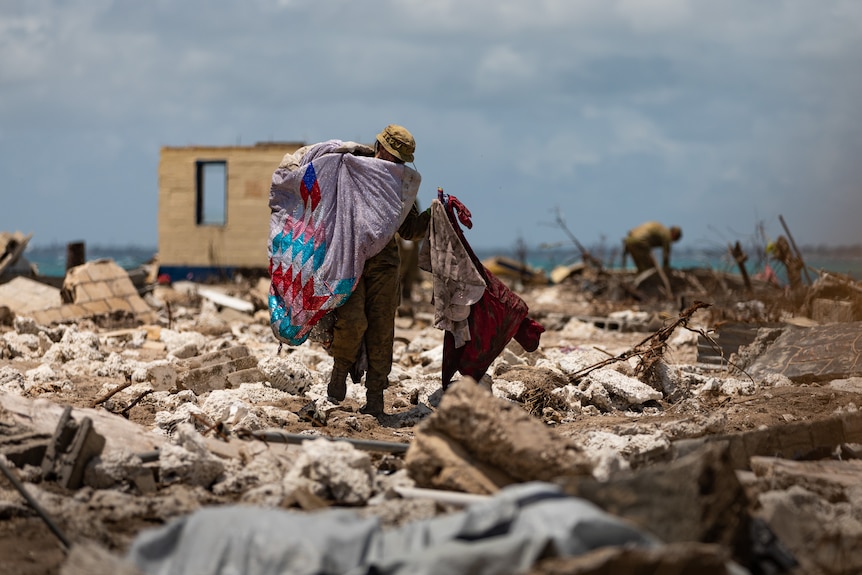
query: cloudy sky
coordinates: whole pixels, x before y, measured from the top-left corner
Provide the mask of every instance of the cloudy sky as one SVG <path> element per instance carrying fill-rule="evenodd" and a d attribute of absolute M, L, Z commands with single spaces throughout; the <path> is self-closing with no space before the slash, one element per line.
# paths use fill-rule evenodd
<path fill-rule="evenodd" d="M 386 123 L 404 124 L 417 138 L 416 167 L 424 177 L 419 200 L 426 207 L 441 186 L 473 212 L 474 227 L 466 235 L 474 247 L 512 247 L 520 237 L 530 246 L 568 240 L 554 220 L 556 210 L 581 244 L 617 243 L 628 229 L 649 218 L 682 226 L 684 247 L 720 247 L 754 238 L 759 224 L 773 237 L 781 232 L 781 214 L 798 244 L 862 244 L 862 1 L 848 0 L 212 0 L 3 0 L 0 9 L 0 230 L 33 233 L 33 245 L 84 240 L 88 244 L 157 246 L 158 164 L 160 146 L 252 144 L 266 139 L 312 142 L 333 138 L 369 142 Z"/>

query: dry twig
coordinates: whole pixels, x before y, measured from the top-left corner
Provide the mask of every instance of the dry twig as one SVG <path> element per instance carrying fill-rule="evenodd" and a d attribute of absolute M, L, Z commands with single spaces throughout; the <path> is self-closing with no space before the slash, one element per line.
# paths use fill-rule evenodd
<path fill-rule="evenodd" d="M 640 342 L 630 349 L 620 354 L 587 367 L 573 374 L 573 379 L 577 380 L 595 370 L 617 362 L 625 361 L 632 357 L 642 357 L 638 369 L 638 374 L 649 374 L 663 354 L 667 345 L 667 341 L 676 329 L 681 326 L 686 327 L 693 314 L 697 311 L 711 306 L 712 305 L 701 301 L 695 301 L 687 309 L 680 313 L 679 317 L 668 325 L 663 327 Z"/>
<path fill-rule="evenodd" d="M 131 386 L 132 383 L 130 375 L 127 375 L 127 381 L 103 396 L 97 399 L 92 402 L 91 407 L 94 408 L 98 406 L 106 401 L 121 391 Z"/>

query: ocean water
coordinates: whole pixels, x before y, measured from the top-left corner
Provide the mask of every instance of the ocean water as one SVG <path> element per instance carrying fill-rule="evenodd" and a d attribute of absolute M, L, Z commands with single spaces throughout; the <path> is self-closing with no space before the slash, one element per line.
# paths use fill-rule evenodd
<path fill-rule="evenodd" d="M 856 251 L 838 250 L 831 252 L 822 249 L 808 254 L 803 248 L 803 257 L 810 270 L 821 270 L 846 275 L 856 280 L 862 280 L 862 254 Z M 151 261 L 158 251 L 156 247 L 136 246 L 106 247 L 102 246 L 88 247 L 84 256 L 87 262 L 109 257 L 126 270 L 133 270 Z M 681 250 L 672 254 L 672 267 L 676 269 L 707 268 L 729 273 L 738 273 L 738 268 L 726 253 L 713 251 Z M 61 277 L 65 276 L 66 245 L 30 248 L 24 253 L 27 260 L 36 265 L 41 275 L 52 277 Z M 557 265 L 566 265 L 580 261 L 580 255 L 572 250 L 545 250 L 535 249 L 526 253 L 526 261 L 530 266 L 550 272 Z M 504 256 L 517 260 L 521 258 L 511 249 L 486 249 L 475 249 L 477 256 L 481 259 L 497 256 Z M 764 261 L 751 258 L 746 264 L 747 273 L 753 275 L 763 270 Z M 619 254 L 614 254 L 613 261 L 609 263 L 610 257 L 603 257 L 599 252 L 593 252 L 604 260 L 607 267 L 612 269 L 620 266 Z M 781 264 L 772 266 L 779 276 L 784 275 Z M 812 278 L 817 275 L 812 271 Z"/>
<path fill-rule="evenodd" d="M 118 265 L 124 269 L 129 270 L 135 269 L 151 261 L 157 252 L 157 248 L 135 246 L 115 247 L 96 246 L 92 247 L 85 246 L 85 260 L 89 262 L 105 258 L 111 259 Z M 36 265 L 40 275 L 51 277 L 65 277 L 67 251 L 65 245 L 54 246 L 30 247 L 25 251 L 24 256 L 29 262 Z"/>

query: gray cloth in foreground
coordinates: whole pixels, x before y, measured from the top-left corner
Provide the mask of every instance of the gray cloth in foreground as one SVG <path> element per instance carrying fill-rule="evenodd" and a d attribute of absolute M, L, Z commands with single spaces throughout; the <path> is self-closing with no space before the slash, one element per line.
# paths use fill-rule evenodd
<path fill-rule="evenodd" d="M 472 505 L 464 511 L 384 531 L 376 518 L 363 518 L 349 509 L 332 509 L 311 513 L 237 506 L 205 508 L 163 527 L 143 532 L 134 541 L 126 558 L 147 575 L 192 575 L 361 574 L 422 575 L 467 573 L 485 575 L 515 573 L 526 570 L 542 558 L 575 556 L 603 546 L 658 546 L 658 541 L 585 500 L 565 495 L 550 483 L 534 482 L 510 486 L 485 502 Z"/>

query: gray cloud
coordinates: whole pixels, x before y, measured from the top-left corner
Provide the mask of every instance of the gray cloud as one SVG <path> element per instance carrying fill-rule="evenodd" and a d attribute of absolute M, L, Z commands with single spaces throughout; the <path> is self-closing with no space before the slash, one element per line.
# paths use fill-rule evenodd
<path fill-rule="evenodd" d="M 438 185 L 462 199 L 474 213 L 475 226 L 467 235 L 475 245 L 509 247 L 520 233 L 530 245 L 566 239 L 549 222 L 559 206 L 582 243 L 617 238 L 645 218 L 683 224 L 686 244 L 720 244 L 736 233 L 751 233 L 761 220 L 779 234 L 778 214 L 784 215 L 800 243 L 850 244 L 862 242 L 855 220 L 860 211 L 861 98 L 862 6 L 853 0 L 799 0 L 696 2 L 692 0 L 546 0 L 538 2 L 461 0 L 328 1 L 294 0 L 117 2 L 109 0 L 30 0 L 0 4 L 0 170 L 4 201 L 0 228 L 33 232 L 36 243 L 82 239 L 92 243 L 156 243 L 157 166 L 162 145 L 253 143 L 262 140 L 370 139 L 385 123 L 403 123 L 417 136 L 417 165 L 424 179 L 420 200 L 429 203 Z"/>

